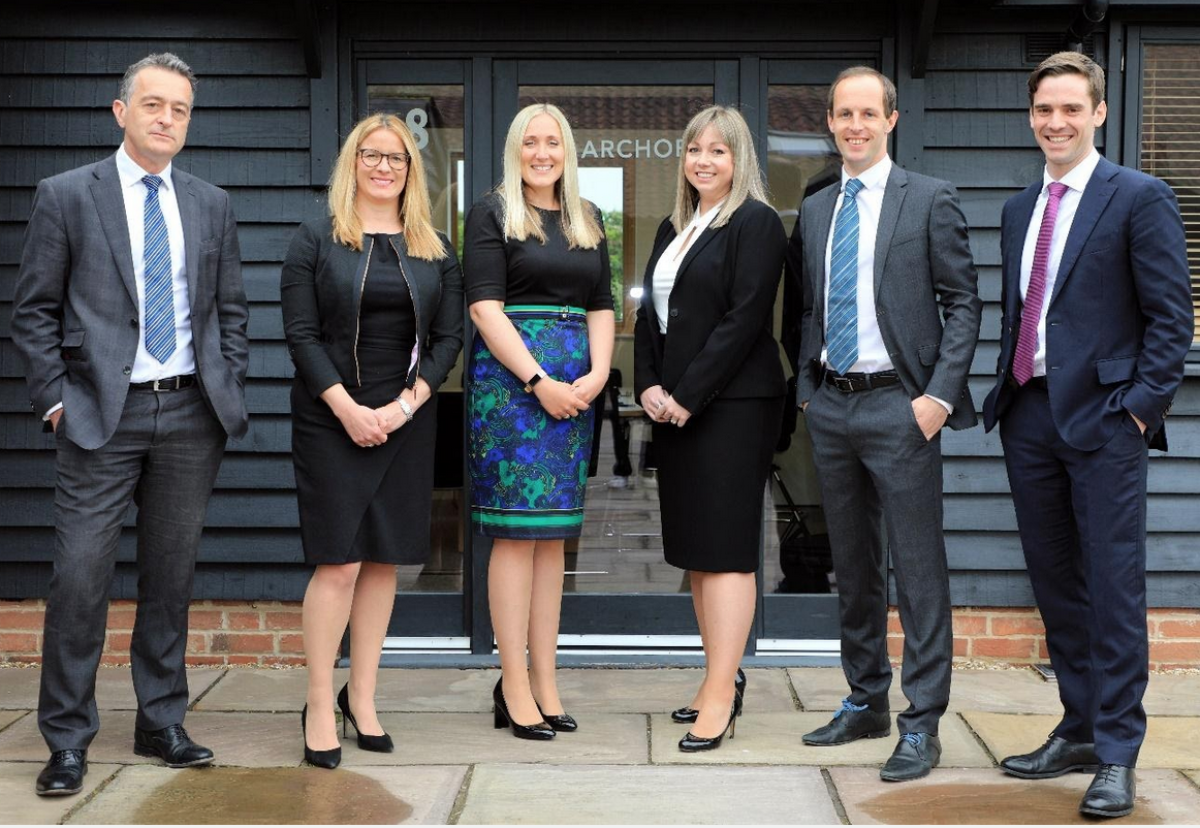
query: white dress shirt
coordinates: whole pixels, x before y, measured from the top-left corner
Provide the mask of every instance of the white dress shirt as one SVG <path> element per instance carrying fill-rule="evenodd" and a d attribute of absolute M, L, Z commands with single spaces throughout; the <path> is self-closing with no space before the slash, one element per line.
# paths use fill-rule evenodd
<path fill-rule="evenodd" d="M 1045 376 L 1045 335 L 1047 310 L 1051 300 L 1067 238 L 1085 188 L 1100 161 L 1100 154 L 1094 148 L 1087 157 L 1058 181 L 1069 188 L 1060 201 L 1051 240 L 1047 267 L 1044 300 L 1039 316 L 1037 349 L 1034 356 L 1033 376 Z M 1025 239 L 1021 262 L 1020 281 L 1020 292 L 1023 301 L 1027 294 L 1037 241 L 1049 196 L 1049 185 L 1056 180 L 1044 169 L 1043 187 L 1037 198 Z"/>
<path fill-rule="evenodd" d="M 116 164 L 120 180 L 129 232 L 139 311 L 139 341 L 130 379 L 131 383 L 137 383 L 195 373 L 195 361 L 191 329 L 183 229 L 170 163 L 158 176 L 164 181 L 158 192 L 160 205 L 167 228 L 171 256 L 176 348 L 166 363 L 160 363 L 145 349 L 145 312 L 144 211 L 147 189 L 142 180 L 148 173 L 129 156 L 122 143 L 116 154 Z"/>
<path fill-rule="evenodd" d="M 703 213 L 696 213 L 687 227 L 670 242 L 656 263 L 652 284 L 652 298 L 661 334 L 667 333 L 669 304 L 669 298 L 677 277 L 679 268 L 687 252 L 698 237 L 709 227 L 724 203 L 724 200 Z"/>

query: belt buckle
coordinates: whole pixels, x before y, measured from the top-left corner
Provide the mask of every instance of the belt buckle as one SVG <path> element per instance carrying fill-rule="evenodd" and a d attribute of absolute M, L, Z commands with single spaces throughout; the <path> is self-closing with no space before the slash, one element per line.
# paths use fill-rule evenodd
<path fill-rule="evenodd" d="M 176 376 L 171 378 L 153 380 L 152 390 L 156 392 L 163 391 L 176 390 L 180 390 L 180 377 Z"/>
<path fill-rule="evenodd" d="M 836 389 L 844 393 L 850 393 L 854 391 L 853 380 L 847 377 L 835 376 L 832 377 Z"/>

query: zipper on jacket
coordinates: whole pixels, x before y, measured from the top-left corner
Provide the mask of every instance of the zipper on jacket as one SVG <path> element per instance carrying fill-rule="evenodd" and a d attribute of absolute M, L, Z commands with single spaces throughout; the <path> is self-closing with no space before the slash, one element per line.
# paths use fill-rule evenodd
<path fill-rule="evenodd" d="M 402 276 L 408 290 L 414 310 L 416 333 L 415 341 L 416 357 L 416 370 L 419 378 L 419 371 L 422 348 L 420 338 L 421 327 L 419 306 L 417 298 L 404 266 L 403 257 L 389 237 L 389 244 L 396 254 Z M 407 373 L 406 371 L 405 387 L 413 387 L 408 385 Z"/>
<path fill-rule="evenodd" d="M 367 250 L 367 256 L 360 287 L 360 293 L 357 304 L 356 311 L 356 329 L 352 353 L 355 365 L 357 387 L 362 387 L 360 366 L 357 354 L 357 348 L 361 326 L 361 310 L 366 281 L 373 250 L 374 238 L 372 237 L 370 244 Z"/>

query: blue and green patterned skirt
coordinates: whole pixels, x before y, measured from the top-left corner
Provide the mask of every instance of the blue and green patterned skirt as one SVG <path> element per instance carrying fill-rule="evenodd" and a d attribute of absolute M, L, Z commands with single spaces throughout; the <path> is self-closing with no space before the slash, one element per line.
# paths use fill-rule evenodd
<path fill-rule="evenodd" d="M 545 411 L 534 394 L 524 392 L 524 383 L 498 361 L 479 335 L 475 335 L 468 391 L 469 430 L 468 463 L 472 491 L 471 510 L 475 530 L 486 536 L 517 539 L 552 539 L 578 537 L 582 530 L 584 500 L 593 430 L 593 408 L 576 417 L 557 420 Z M 551 378 L 569 383 L 591 371 L 585 310 L 575 307 L 509 306 L 504 310 L 535 360 Z"/>

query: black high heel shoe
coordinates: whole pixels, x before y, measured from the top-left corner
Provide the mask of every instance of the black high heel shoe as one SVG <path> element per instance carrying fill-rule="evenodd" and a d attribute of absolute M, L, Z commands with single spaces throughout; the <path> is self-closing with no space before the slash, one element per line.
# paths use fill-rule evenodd
<path fill-rule="evenodd" d="M 381 735 L 368 735 L 362 733 L 349 707 L 348 692 L 348 684 L 343 686 L 337 697 L 337 704 L 343 715 L 343 737 L 346 737 L 346 727 L 347 721 L 356 728 L 356 739 L 358 747 L 363 750 L 385 753 L 391 753 L 394 749 L 393 739 L 385 732 Z"/>
<path fill-rule="evenodd" d="M 689 731 L 678 745 L 681 752 L 696 752 L 714 750 L 720 746 L 727 732 L 731 741 L 734 738 L 737 718 L 740 714 L 742 709 L 741 698 L 735 694 L 727 727 L 719 735 L 710 738 L 698 737 Z"/>
<path fill-rule="evenodd" d="M 328 750 L 314 750 L 308 747 L 306 736 L 306 723 L 307 703 L 302 711 L 302 734 L 304 738 L 304 758 L 311 766 L 327 769 L 336 769 L 341 762 L 341 746 Z"/>
<path fill-rule="evenodd" d="M 698 715 L 698 711 L 690 707 L 685 707 L 674 710 L 670 715 L 673 721 L 677 723 L 685 723 L 689 724 L 695 721 Z M 742 669 L 738 668 L 734 679 L 735 694 L 740 698 L 744 696 L 745 691 L 747 684 L 746 676 Z M 741 709 L 739 705 L 739 715 Z"/>
<path fill-rule="evenodd" d="M 494 729 L 500 729 L 510 726 L 514 736 L 518 738 L 543 741 L 553 739 L 557 733 L 545 721 L 532 725 L 523 725 L 516 722 L 510 714 L 503 696 L 501 678 L 497 682 L 493 692 L 493 699 Z"/>
<path fill-rule="evenodd" d="M 548 715 L 543 712 L 539 705 L 536 702 L 539 712 L 542 716 L 545 722 L 556 732 L 573 732 L 577 731 L 578 727 L 576 720 L 571 716 L 565 713 L 560 715 Z"/>

